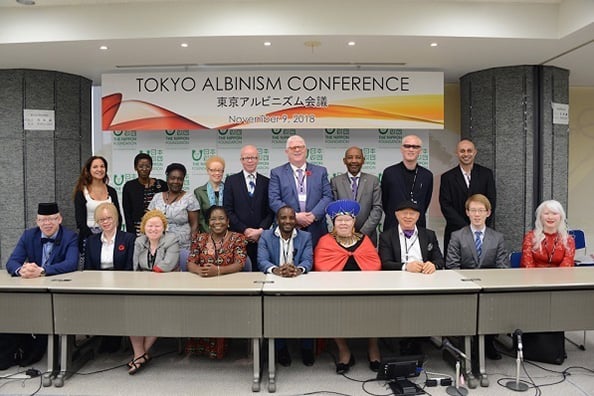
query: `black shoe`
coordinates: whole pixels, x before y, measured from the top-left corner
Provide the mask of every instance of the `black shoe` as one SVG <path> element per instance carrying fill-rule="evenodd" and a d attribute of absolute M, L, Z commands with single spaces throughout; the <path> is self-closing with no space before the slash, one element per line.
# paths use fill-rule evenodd
<path fill-rule="evenodd" d="M 276 356 L 277 361 L 281 366 L 286 367 L 290 366 L 292 361 L 287 347 L 278 350 Z"/>
<path fill-rule="evenodd" d="M 336 373 L 339 374 L 344 374 L 348 372 L 350 368 L 350 367 L 354 366 L 355 362 L 354 356 L 351 352 L 351 355 L 348 363 L 341 363 L 337 362 L 336 365 Z"/>
<path fill-rule="evenodd" d="M 501 360 L 503 356 L 499 353 L 495 347 L 492 342 L 485 342 L 485 354 L 488 359 L 493 360 Z"/>
<path fill-rule="evenodd" d="M 311 366 L 313 365 L 315 360 L 314 356 L 313 349 L 309 349 L 303 348 L 302 347 L 301 352 L 302 361 L 305 366 Z"/>
<path fill-rule="evenodd" d="M 376 360 L 372 361 L 369 361 L 369 366 L 370 370 L 374 372 L 378 372 L 380 367 L 380 361 Z"/>

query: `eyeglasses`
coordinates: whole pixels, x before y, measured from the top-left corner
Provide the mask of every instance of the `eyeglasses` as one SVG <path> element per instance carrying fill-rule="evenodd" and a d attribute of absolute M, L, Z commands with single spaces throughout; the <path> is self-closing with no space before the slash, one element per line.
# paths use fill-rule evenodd
<path fill-rule="evenodd" d="M 115 219 L 112 217 L 107 217 L 105 218 L 100 218 L 96 221 L 99 223 L 111 222 Z"/>
<path fill-rule="evenodd" d="M 468 212 L 474 214 L 480 214 L 485 213 L 488 211 L 485 209 L 467 209 Z"/>
<path fill-rule="evenodd" d="M 49 217 L 37 218 L 36 221 L 41 224 L 48 223 L 53 223 L 58 221 L 59 217 L 59 215 L 54 215 L 56 216 Z"/>
<path fill-rule="evenodd" d="M 256 156 L 250 156 L 246 157 L 241 157 L 241 160 L 244 161 L 254 161 L 258 160 L 258 157 Z"/>
<path fill-rule="evenodd" d="M 404 144 L 401 146 L 406 149 L 413 149 L 417 150 L 421 148 L 421 146 L 420 145 Z"/>
<path fill-rule="evenodd" d="M 212 169 L 208 168 L 208 171 L 212 173 L 222 173 L 220 174 L 224 173 L 224 169 Z"/>
<path fill-rule="evenodd" d="M 296 151 L 305 149 L 306 146 L 304 145 L 299 145 L 295 146 L 291 146 L 287 148 L 292 151 Z"/>

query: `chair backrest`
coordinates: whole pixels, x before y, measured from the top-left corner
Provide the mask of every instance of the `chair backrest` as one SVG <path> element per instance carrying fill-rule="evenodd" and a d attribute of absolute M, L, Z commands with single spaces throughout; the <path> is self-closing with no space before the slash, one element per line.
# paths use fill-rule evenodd
<path fill-rule="evenodd" d="M 513 268 L 519 268 L 520 266 L 522 254 L 521 252 L 512 252 L 510 255 L 510 267 Z"/>
<path fill-rule="evenodd" d="M 576 230 L 568 230 L 569 234 L 573 236 L 575 242 L 575 246 L 576 250 L 582 249 L 586 249 L 586 246 L 585 235 L 584 231 L 579 229 L 574 229 Z"/>
<path fill-rule="evenodd" d="M 183 249 L 183 247 L 180 251 L 179 265 L 180 271 L 185 272 L 187 271 L 187 262 L 189 255 L 189 250 L 187 249 Z"/>
<path fill-rule="evenodd" d="M 246 261 L 242 271 L 245 272 L 251 272 L 252 270 L 252 264 L 251 260 L 249 256 L 247 256 L 246 259 Z"/>

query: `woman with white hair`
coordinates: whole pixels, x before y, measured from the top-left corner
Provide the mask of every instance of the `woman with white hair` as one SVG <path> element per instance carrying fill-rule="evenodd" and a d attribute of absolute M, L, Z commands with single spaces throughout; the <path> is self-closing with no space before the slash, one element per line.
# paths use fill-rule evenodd
<path fill-rule="evenodd" d="M 566 214 L 561 204 L 555 200 L 548 200 L 541 203 L 536 210 L 535 215 L 535 228 L 527 233 L 524 238 L 522 249 L 521 267 L 569 267 L 574 266 L 575 245 L 574 240 L 568 233 L 566 223 Z"/>

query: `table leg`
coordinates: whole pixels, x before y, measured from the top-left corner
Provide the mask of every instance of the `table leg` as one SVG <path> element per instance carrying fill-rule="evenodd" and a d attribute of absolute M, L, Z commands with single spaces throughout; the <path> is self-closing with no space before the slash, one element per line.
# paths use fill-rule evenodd
<path fill-rule="evenodd" d="M 69 356 L 68 355 L 68 335 L 62 335 L 58 338 L 60 338 L 60 372 L 56 376 L 54 383 L 55 387 L 62 387 L 64 384 L 65 377 L 68 367 Z"/>
<path fill-rule="evenodd" d="M 276 390 L 276 375 L 275 371 L 276 367 L 275 354 L 275 342 L 274 338 L 268 338 L 268 366 L 269 370 L 268 391 L 270 393 L 274 393 Z"/>
<path fill-rule="evenodd" d="M 465 373 L 464 373 L 468 387 L 472 389 L 477 388 L 478 382 L 474 375 L 472 371 L 472 350 L 471 346 L 472 336 L 464 336 L 464 352 L 468 358 L 465 362 Z"/>
<path fill-rule="evenodd" d="M 478 335 L 479 360 L 480 379 L 480 383 L 481 387 L 489 387 L 489 381 L 486 373 L 485 366 L 485 345 L 484 340 L 485 336 L 481 334 L 482 335 Z"/>
<path fill-rule="evenodd" d="M 260 365 L 260 339 L 256 338 L 252 338 L 253 362 L 253 373 L 252 392 L 260 392 L 260 374 L 261 370 Z"/>
<path fill-rule="evenodd" d="M 48 335 L 47 356 L 47 368 L 46 372 L 42 375 L 42 384 L 44 387 L 48 387 L 52 385 L 52 376 L 54 375 L 55 353 L 55 342 L 53 333 Z"/>

